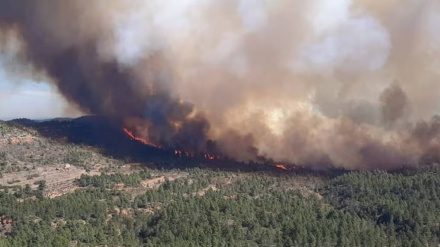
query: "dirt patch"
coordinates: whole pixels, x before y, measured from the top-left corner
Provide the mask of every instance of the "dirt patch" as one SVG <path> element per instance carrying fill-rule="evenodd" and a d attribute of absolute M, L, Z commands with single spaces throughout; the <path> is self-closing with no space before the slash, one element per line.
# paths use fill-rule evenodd
<path fill-rule="evenodd" d="M 143 181 L 142 180 L 141 186 L 145 188 L 156 188 L 160 186 L 160 184 L 164 183 L 166 181 L 165 176 L 161 176 L 161 177 L 156 178 Z"/>
<path fill-rule="evenodd" d="M 162 176 L 155 178 L 150 179 L 142 181 L 141 186 L 144 188 L 157 188 L 163 183 L 168 180 L 169 181 L 173 181 L 177 179 L 187 177 L 188 175 L 188 173 L 178 172 L 173 172 L 169 173 L 163 173 Z"/>
<path fill-rule="evenodd" d="M 4 174 L 2 179 L 0 179 L 0 185 L 5 186 L 21 186 L 23 187 L 28 184 L 34 189 L 38 188 L 37 182 L 42 180 L 46 181 L 45 197 L 54 198 L 74 191 L 78 188 L 74 183 L 76 179 L 80 178 L 82 174 L 93 175 L 99 175 L 100 173 L 98 169 L 94 169 L 89 172 L 83 169 L 77 167 L 64 165 L 65 166 L 51 167 L 50 166 L 44 167 L 39 167 L 30 171 L 23 171 Z"/>
<path fill-rule="evenodd" d="M 199 196 L 204 196 L 206 193 L 207 192 L 210 190 L 214 191 L 218 191 L 217 187 L 214 185 L 209 185 L 208 187 L 203 189 L 203 190 L 197 192 L 196 194 Z"/>

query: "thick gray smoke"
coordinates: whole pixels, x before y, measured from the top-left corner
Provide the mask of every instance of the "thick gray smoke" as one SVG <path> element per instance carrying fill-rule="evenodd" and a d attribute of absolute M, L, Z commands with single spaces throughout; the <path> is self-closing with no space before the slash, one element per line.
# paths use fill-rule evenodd
<path fill-rule="evenodd" d="M 77 1 L 63 1 L 51 0 L 34 2 L 14 1 L 5 0 L 0 3 L 0 16 L 2 28 L 6 30 L 11 29 L 19 33 L 22 40 L 25 59 L 32 63 L 36 71 L 46 74 L 66 98 L 85 112 L 107 116 L 119 121 L 128 121 L 132 118 L 145 119 L 141 127 L 147 129 L 151 140 L 165 147 L 184 147 L 190 150 L 199 151 L 204 148 L 205 138 L 209 125 L 205 119 L 197 116 L 190 116 L 194 111 L 192 105 L 180 102 L 169 94 L 166 85 L 168 78 L 169 70 L 159 51 L 147 58 L 141 62 L 151 74 L 145 78 L 138 77 L 134 67 L 122 67 L 116 58 L 100 54 L 101 44 L 111 38 L 112 26 L 105 10 L 107 4 L 100 0 L 89 4 L 82 4 Z M 171 125 L 178 122 L 179 128 Z"/>
<path fill-rule="evenodd" d="M 56 85 L 65 98 L 86 113 L 105 115 L 119 121 L 151 141 L 165 147 L 176 147 L 197 151 L 204 151 L 210 138 L 222 153 L 241 160 L 254 160 L 259 156 L 318 168 L 341 167 L 352 169 L 395 168 L 403 166 L 420 166 L 440 161 L 440 71 L 440 36 L 437 29 L 440 22 L 440 2 L 435 0 L 387 0 L 381 1 L 355 0 L 228 0 L 224 1 L 192 0 L 173 1 L 169 0 L 97 0 L 85 2 L 73 0 L 42 0 L 38 1 L 2 0 L 0 4 L 0 25 L 3 37 L 15 37 L 20 48 L 13 67 L 32 68 L 32 72 L 24 72 L 22 76 L 43 76 Z"/>

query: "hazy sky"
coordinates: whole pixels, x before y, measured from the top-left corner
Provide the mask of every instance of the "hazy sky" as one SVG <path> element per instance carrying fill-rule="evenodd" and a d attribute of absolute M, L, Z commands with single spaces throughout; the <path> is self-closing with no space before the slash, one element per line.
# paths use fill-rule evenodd
<path fill-rule="evenodd" d="M 64 116 L 67 113 L 66 109 L 67 105 L 64 99 L 59 95 L 54 87 L 47 83 L 28 80 L 22 78 L 12 77 L 8 76 L 3 65 L 0 60 L 0 119 L 5 120 L 16 118 L 23 118 L 40 119 Z M 15 83 L 11 83 L 13 79 Z"/>

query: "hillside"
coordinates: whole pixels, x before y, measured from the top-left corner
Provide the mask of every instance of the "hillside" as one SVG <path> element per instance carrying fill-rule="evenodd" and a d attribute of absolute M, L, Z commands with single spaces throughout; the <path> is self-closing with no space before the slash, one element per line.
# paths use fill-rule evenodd
<path fill-rule="evenodd" d="M 438 246 L 440 234 L 440 199 L 437 190 L 440 184 L 439 168 L 431 167 L 420 170 L 407 169 L 396 172 L 375 171 L 367 172 L 342 172 L 338 171 L 318 172 L 301 170 L 287 172 L 273 167 L 225 161 L 210 162 L 177 158 L 162 150 L 156 150 L 134 141 L 120 133 L 117 128 L 98 118 L 82 118 L 73 120 L 67 119 L 39 122 L 27 120 L 0 122 L 0 236 L 0 246 L 369 246 Z"/>
<path fill-rule="evenodd" d="M 12 187 L 23 186 L 29 184 L 32 188 L 36 188 L 36 181 L 45 180 L 47 185 L 47 193 L 62 194 L 64 190 L 71 191 L 74 179 L 78 178 L 82 173 L 98 174 L 101 169 L 110 169 L 121 166 L 121 162 L 117 160 L 105 156 L 90 147 L 75 145 L 50 139 L 43 136 L 35 129 L 11 123 L 0 122 L 0 173 L 2 177 L 0 185 Z"/>

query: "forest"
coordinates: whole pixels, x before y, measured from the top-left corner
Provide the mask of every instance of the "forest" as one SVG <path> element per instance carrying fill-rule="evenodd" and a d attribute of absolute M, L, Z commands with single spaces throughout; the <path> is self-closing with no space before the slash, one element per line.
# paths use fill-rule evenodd
<path fill-rule="evenodd" d="M 133 194 L 134 189 L 145 179 L 151 178 L 150 169 L 145 169 L 129 174 L 84 175 L 76 181 L 78 188 L 75 192 L 54 198 L 44 197 L 45 184 L 42 180 L 34 190 L 29 185 L 12 191 L 4 189 L 0 193 L 0 216 L 13 222 L 10 228 L 3 226 L 0 246 L 39 246 L 44 247 L 57 246 L 271 246 L 438 246 L 440 234 L 440 201 L 437 191 L 440 184 L 439 168 L 432 167 L 419 170 L 406 169 L 396 172 L 372 171 L 349 172 L 335 176 L 328 176 L 312 172 L 308 173 L 258 172 L 252 173 L 228 172 L 193 168 L 185 170 L 186 176 L 172 181 L 167 180 L 156 187 Z"/>

